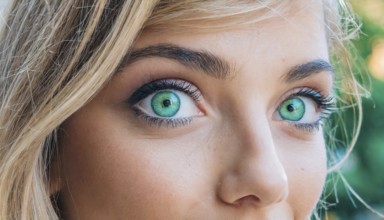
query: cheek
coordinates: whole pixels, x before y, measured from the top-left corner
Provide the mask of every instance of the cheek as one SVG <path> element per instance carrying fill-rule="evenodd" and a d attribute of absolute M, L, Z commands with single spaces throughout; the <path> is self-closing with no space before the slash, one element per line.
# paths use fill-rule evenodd
<path fill-rule="evenodd" d="M 63 188 L 64 210 L 76 210 L 80 216 L 95 216 L 94 219 L 111 218 L 138 218 L 143 219 L 154 218 L 153 214 L 158 218 L 167 219 L 178 218 L 197 205 L 203 196 L 209 198 L 209 194 L 214 191 L 207 186 L 215 184 L 210 183 L 211 179 L 206 176 L 209 172 L 207 162 L 204 158 L 204 148 L 200 147 L 204 141 L 204 131 L 202 130 L 183 138 L 160 140 L 132 135 L 132 130 L 127 130 L 126 121 L 105 114 L 99 118 L 97 112 L 84 111 L 76 113 L 63 127 L 63 132 L 61 144 L 62 173 L 65 179 L 65 184 Z"/>
<path fill-rule="evenodd" d="M 284 150 L 282 157 L 289 181 L 290 194 L 288 200 L 297 216 L 309 216 L 311 211 L 314 209 L 319 199 L 324 186 L 327 171 L 326 164 L 326 153 L 324 141 L 320 131 L 314 140 L 308 143 L 291 142 L 293 143 L 285 142 L 285 146 L 291 150 Z"/>

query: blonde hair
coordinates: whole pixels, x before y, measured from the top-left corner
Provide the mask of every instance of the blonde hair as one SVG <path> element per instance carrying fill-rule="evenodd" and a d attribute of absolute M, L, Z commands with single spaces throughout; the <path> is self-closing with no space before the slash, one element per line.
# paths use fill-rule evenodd
<path fill-rule="evenodd" d="M 48 173 L 50 160 L 57 147 L 57 130 L 61 123 L 92 99 L 103 87 L 119 67 L 120 62 L 129 51 L 135 40 L 143 29 L 160 30 L 175 27 L 184 29 L 209 27 L 224 28 L 222 19 L 227 19 L 235 24 L 249 22 L 241 19 L 243 15 L 264 10 L 268 12 L 277 1 L 254 1 L 214 0 L 210 1 L 194 0 L 177 1 L 165 0 L 128 0 L 124 1 L 114 0 L 82 1 L 71 0 L 65 1 L 20 0 L 13 3 L 3 30 L 0 45 L 0 197 L 0 219 L 59 219 L 48 193 L 49 182 Z M 346 23 L 341 20 L 349 15 L 347 6 L 341 0 L 336 7 L 330 3 L 335 1 L 324 0 L 327 24 L 329 28 L 329 41 L 332 54 L 342 54 L 336 62 L 340 66 L 337 78 L 343 78 L 342 93 L 349 95 L 345 104 L 360 103 L 360 87 L 351 71 L 351 62 L 345 44 L 347 30 L 343 28 Z M 266 18 L 272 14 L 267 13 L 254 23 Z M 357 119 L 356 134 L 362 123 Z M 202 27 L 199 22 L 205 23 Z"/>

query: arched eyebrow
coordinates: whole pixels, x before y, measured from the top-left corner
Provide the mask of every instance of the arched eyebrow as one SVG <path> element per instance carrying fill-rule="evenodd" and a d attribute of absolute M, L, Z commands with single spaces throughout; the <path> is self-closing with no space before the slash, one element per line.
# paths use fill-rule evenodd
<path fill-rule="evenodd" d="M 186 48 L 171 44 L 158 44 L 147 47 L 134 50 L 124 59 L 119 69 L 123 68 L 126 66 L 144 58 L 156 57 L 160 57 L 174 60 L 189 68 L 205 73 L 210 76 L 220 79 L 224 79 L 228 78 L 231 72 L 231 66 L 228 62 L 221 58 L 206 51 L 198 51 Z"/>
<path fill-rule="evenodd" d="M 328 62 L 324 60 L 320 59 L 315 59 L 317 60 L 313 60 L 306 63 L 295 66 L 288 71 L 287 74 L 283 75 L 283 78 L 286 82 L 291 83 L 295 81 L 301 80 L 310 76 L 317 73 L 324 72 L 328 72 L 332 74 L 333 74 L 333 69 L 332 65 Z"/>
<path fill-rule="evenodd" d="M 141 59 L 155 57 L 160 57 L 174 60 L 189 68 L 191 68 L 218 79 L 227 79 L 233 70 L 229 62 L 207 51 L 198 51 L 172 44 L 158 44 L 134 50 L 126 56 L 120 66 L 119 70 Z M 286 82 L 291 83 L 295 81 L 301 80 L 317 73 L 326 71 L 327 72 L 333 73 L 332 65 L 326 61 L 321 59 L 317 59 L 293 67 L 285 74 L 282 77 Z"/>

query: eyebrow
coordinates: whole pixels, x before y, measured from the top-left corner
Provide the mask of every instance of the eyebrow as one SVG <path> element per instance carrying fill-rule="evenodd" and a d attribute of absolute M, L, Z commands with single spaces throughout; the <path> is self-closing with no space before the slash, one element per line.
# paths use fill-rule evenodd
<path fill-rule="evenodd" d="M 322 72 L 329 72 L 333 75 L 333 69 L 332 65 L 328 62 L 324 60 L 320 59 L 316 59 L 303 64 L 298 65 L 293 67 L 287 74 L 283 75 L 284 80 L 289 83 L 296 81 L 298 81 L 308 77 L 314 74 Z"/>
<path fill-rule="evenodd" d="M 134 50 L 125 57 L 119 68 L 120 69 L 141 59 L 155 57 L 160 57 L 174 60 L 188 67 L 204 73 L 218 79 L 224 79 L 228 78 L 231 72 L 231 65 L 223 59 L 207 51 L 198 51 L 179 46 L 172 44 L 158 44 Z M 329 72 L 333 73 L 333 66 L 328 62 L 321 59 L 317 59 L 293 67 L 285 74 L 281 77 L 287 82 L 290 83 L 301 80 L 317 73 L 324 72 Z"/>
<path fill-rule="evenodd" d="M 230 75 L 231 71 L 231 67 L 228 62 L 221 58 L 206 51 L 197 51 L 190 49 L 171 44 L 159 44 L 135 50 L 129 54 L 124 60 L 121 66 L 122 67 L 126 66 L 136 61 L 144 58 L 157 57 L 161 57 L 171 59 L 176 61 L 188 67 L 196 70 L 201 71 L 212 77 L 220 79 L 225 79 Z"/>

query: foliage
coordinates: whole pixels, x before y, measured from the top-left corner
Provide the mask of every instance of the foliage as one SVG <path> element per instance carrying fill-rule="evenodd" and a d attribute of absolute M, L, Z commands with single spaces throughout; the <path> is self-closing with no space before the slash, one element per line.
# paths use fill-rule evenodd
<path fill-rule="evenodd" d="M 377 78 L 372 77 L 369 87 L 372 94 L 372 98 L 364 100 L 363 104 L 364 112 L 364 119 L 359 139 L 355 147 L 354 152 L 344 166 L 342 170 L 343 175 L 356 193 L 373 208 L 378 211 L 384 214 L 384 82 L 379 80 L 380 77 L 371 70 L 370 73 Z M 371 59 L 374 48 L 378 42 L 384 42 L 384 1 L 380 0 L 356 0 L 352 2 L 355 9 L 361 18 L 362 22 L 362 34 L 360 38 L 354 41 L 357 49 L 364 60 L 368 62 Z M 327 199 L 328 206 L 328 213 L 323 219 L 335 219 L 368 220 L 383 219 L 373 213 L 353 196 L 351 192 L 337 175 L 331 175 L 326 194 L 331 194 Z M 374 12 L 370 9 L 375 8 Z M 384 56 L 379 58 L 384 59 Z"/>

